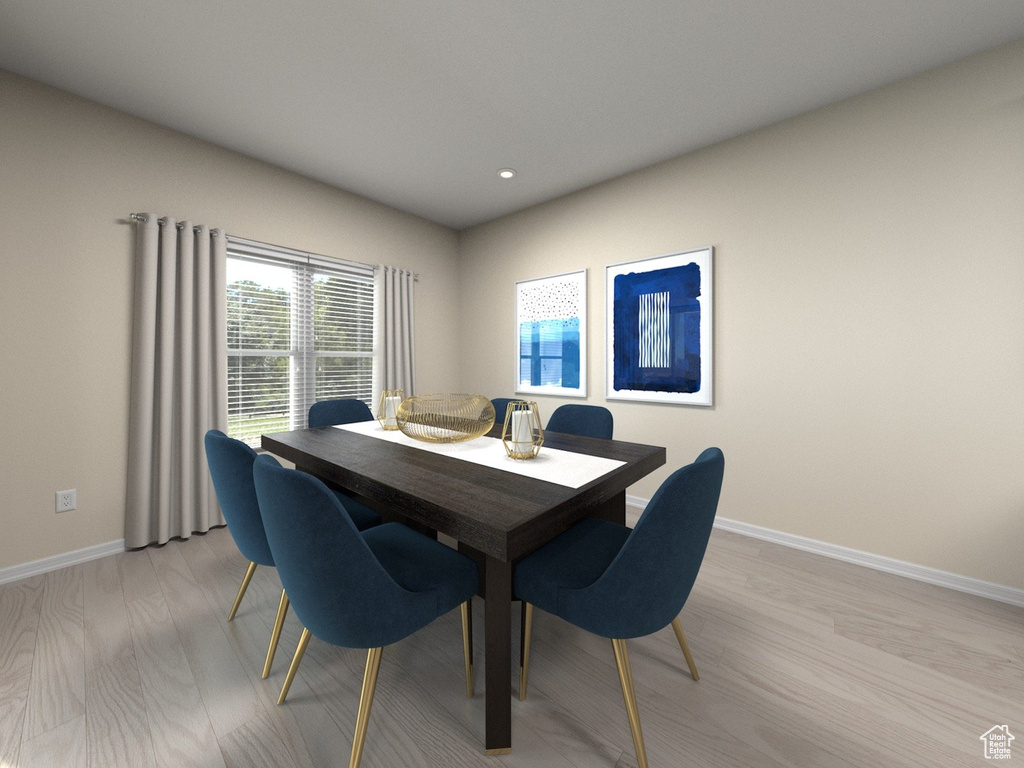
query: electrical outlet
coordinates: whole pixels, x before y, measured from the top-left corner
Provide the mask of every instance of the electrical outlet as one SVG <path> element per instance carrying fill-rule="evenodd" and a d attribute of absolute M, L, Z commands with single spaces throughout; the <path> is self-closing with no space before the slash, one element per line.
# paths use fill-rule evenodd
<path fill-rule="evenodd" d="M 56 512 L 59 513 L 77 509 L 77 494 L 76 489 L 70 489 L 56 492 Z"/>

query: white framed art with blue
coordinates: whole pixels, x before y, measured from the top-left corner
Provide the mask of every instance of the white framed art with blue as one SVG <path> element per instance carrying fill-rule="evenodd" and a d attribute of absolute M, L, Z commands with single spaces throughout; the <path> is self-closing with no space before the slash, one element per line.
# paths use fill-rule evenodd
<path fill-rule="evenodd" d="M 712 271 L 713 247 L 708 247 L 606 267 L 606 398 L 704 406 L 712 406 L 713 380 L 713 355 L 712 320 L 713 286 Z"/>
<path fill-rule="evenodd" d="M 567 397 L 587 397 L 587 269 L 546 277 L 516 282 L 516 381 L 514 390 L 516 394 L 546 394 Z"/>

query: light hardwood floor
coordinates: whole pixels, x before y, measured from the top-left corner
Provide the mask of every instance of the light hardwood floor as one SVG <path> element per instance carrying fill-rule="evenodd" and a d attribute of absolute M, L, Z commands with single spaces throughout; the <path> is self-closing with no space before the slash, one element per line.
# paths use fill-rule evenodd
<path fill-rule="evenodd" d="M 693 682 L 670 629 L 628 644 L 651 767 L 986 766 L 980 735 L 1002 723 L 1018 736 L 1015 759 L 1024 761 L 1024 610 L 716 530 L 701 573 L 681 617 L 702 678 Z M 234 622 L 225 619 L 246 564 L 224 529 L 162 547 L 127 553 L 0 586 L 0 768 L 195 766 L 314 768 L 347 764 L 365 654 L 312 641 L 285 706 L 274 703 L 301 628 L 290 614 L 271 678 L 259 677 L 281 587 L 274 569 L 259 568 Z M 483 697 L 465 698 L 458 610 L 385 651 L 362 764 L 368 767 L 634 768 L 636 764 L 610 644 L 537 610 L 535 616 L 529 699 L 513 702 L 513 753 L 501 756 L 482 755 Z M 482 603 L 475 612 L 477 680 L 483 680 Z"/>

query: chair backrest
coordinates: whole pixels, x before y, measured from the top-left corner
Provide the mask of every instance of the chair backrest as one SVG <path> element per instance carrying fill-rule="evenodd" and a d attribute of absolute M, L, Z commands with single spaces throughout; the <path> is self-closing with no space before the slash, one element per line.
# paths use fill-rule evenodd
<path fill-rule="evenodd" d="M 336 425 L 370 421 L 374 418 L 369 408 L 363 401 L 356 399 L 336 399 L 317 402 L 310 407 L 308 415 L 308 426 L 311 428 Z"/>
<path fill-rule="evenodd" d="M 253 482 L 253 464 L 257 456 L 256 452 L 243 442 L 232 438 L 217 430 L 208 430 L 204 440 L 208 464 L 218 501 L 232 536 L 243 556 L 260 565 L 275 565 L 266 537 Z"/>
<path fill-rule="evenodd" d="M 545 429 L 547 431 L 567 433 L 579 436 L 612 439 L 613 429 L 613 416 L 607 408 L 600 406 L 576 404 L 568 404 L 557 407 L 552 414 Z"/>
<path fill-rule="evenodd" d="M 585 617 L 582 627 L 602 636 L 623 639 L 647 635 L 668 625 L 680 612 L 698 575 L 711 533 L 720 495 L 724 473 L 724 456 L 719 448 L 707 448 L 692 464 L 682 467 L 667 478 L 655 494 L 619 552 L 601 577 L 572 597 L 572 603 L 578 603 L 573 612 Z"/>
<path fill-rule="evenodd" d="M 419 627 L 435 618 L 436 597 L 429 593 L 412 593 L 399 586 L 380 564 L 336 496 L 318 479 L 300 471 L 282 468 L 271 456 L 257 457 L 253 470 L 254 481 L 266 532 L 282 584 L 300 621 L 316 636 L 335 645 L 357 648 L 379 647 L 393 643 L 410 633 L 409 626 Z"/>
<path fill-rule="evenodd" d="M 495 424 L 503 425 L 507 411 L 507 407 L 510 402 L 519 402 L 522 398 L 492 398 L 491 401 L 495 411 Z"/>

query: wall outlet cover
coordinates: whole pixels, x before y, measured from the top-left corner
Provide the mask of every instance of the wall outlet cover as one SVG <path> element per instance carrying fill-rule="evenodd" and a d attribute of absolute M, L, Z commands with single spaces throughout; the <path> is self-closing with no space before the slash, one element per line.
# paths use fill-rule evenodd
<path fill-rule="evenodd" d="M 56 492 L 56 512 L 59 513 L 73 510 L 77 508 L 77 494 L 76 489 L 70 489 Z"/>

